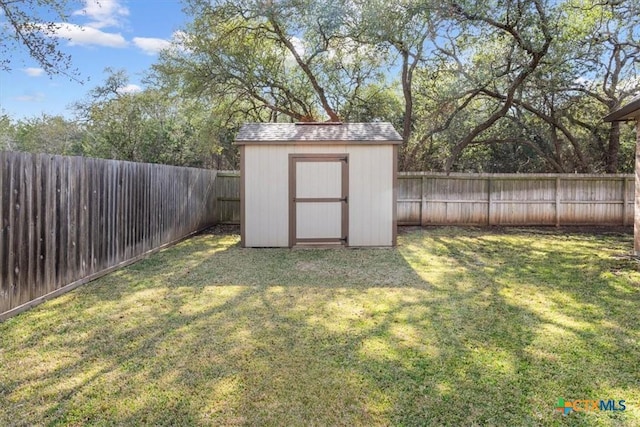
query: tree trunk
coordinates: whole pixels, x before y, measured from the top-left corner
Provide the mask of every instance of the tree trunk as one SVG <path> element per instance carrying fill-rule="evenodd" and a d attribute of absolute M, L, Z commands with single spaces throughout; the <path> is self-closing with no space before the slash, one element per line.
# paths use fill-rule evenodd
<path fill-rule="evenodd" d="M 620 122 L 612 122 L 609 132 L 609 142 L 607 156 L 606 173 L 617 173 L 618 171 L 619 156 L 620 140 Z"/>
<path fill-rule="evenodd" d="M 408 143 L 412 130 L 413 100 L 411 91 L 412 81 L 412 68 L 409 63 L 409 53 L 407 49 L 401 51 L 403 60 L 402 69 L 402 77 L 401 79 L 403 94 L 405 102 L 405 112 L 403 122 L 403 131 L 402 136 L 405 147 Z"/>

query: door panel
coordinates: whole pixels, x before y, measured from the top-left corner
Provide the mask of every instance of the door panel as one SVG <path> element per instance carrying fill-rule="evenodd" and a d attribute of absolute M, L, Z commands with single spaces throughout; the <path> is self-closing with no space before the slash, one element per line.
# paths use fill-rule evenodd
<path fill-rule="evenodd" d="M 324 244 L 328 243 L 343 244 L 348 245 L 348 156 L 344 154 L 290 154 L 289 162 L 290 188 L 290 205 L 289 209 L 290 217 L 290 247 L 299 244 Z"/>
<path fill-rule="evenodd" d="M 297 239 L 314 239 L 312 238 L 324 239 L 331 238 L 339 240 L 342 236 L 342 207 L 340 202 L 309 203 L 297 203 L 296 217 L 297 219 Z"/>
<path fill-rule="evenodd" d="M 341 177 L 342 166 L 341 162 L 310 162 L 298 161 L 296 171 L 296 198 L 342 198 Z"/>

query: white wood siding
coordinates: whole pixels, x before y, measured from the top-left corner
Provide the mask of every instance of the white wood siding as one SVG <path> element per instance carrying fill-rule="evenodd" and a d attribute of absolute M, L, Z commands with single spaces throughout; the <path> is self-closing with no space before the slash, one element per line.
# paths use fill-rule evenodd
<path fill-rule="evenodd" d="M 315 153 L 338 154 L 344 154 L 348 152 L 346 145 L 294 145 L 290 147 L 292 153 Z"/>
<path fill-rule="evenodd" d="M 245 246 L 252 247 L 288 247 L 288 227 L 289 223 L 288 206 L 288 155 L 291 147 L 284 145 L 245 146 Z"/>
<path fill-rule="evenodd" d="M 393 147 L 389 145 L 303 145 L 245 145 L 245 247 L 288 247 L 289 209 L 288 153 L 298 153 L 349 154 L 349 246 L 391 246 L 393 242 Z M 339 226 L 341 222 L 332 220 L 325 223 L 319 220 L 322 215 L 339 217 L 339 213 L 323 212 L 323 209 L 339 211 L 337 202 L 320 209 L 313 208 L 314 213 L 304 211 L 307 207 L 298 207 L 298 216 L 308 218 L 309 224 L 302 224 L 304 228 L 315 222 L 322 237 L 336 237 L 334 228 Z M 339 168 L 339 162 L 317 163 L 300 162 L 297 166 L 326 165 L 331 164 Z M 331 194 L 326 196 L 315 193 L 312 197 L 335 197 L 331 188 Z M 298 232 L 298 238 L 306 237 Z M 315 232 L 312 237 L 319 237 Z"/>
<path fill-rule="evenodd" d="M 378 146 L 348 146 L 349 156 L 349 246 L 391 246 L 393 242 L 393 149 L 392 145 Z"/>

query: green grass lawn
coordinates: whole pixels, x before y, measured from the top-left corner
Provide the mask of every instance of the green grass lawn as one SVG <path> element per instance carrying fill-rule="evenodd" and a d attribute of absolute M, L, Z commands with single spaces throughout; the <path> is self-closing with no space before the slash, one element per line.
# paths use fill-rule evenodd
<path fill-rule="evenodd" d="M 638 262 L 625 257 L 632 249 L 632 235 L 621 233 L 595 235 L 553 230 L 434 228 L 401 233 L 398 249 L 311 250 L 241 249 L 238 236 L 200 235 L 0 324 L 0 426 L 9 425 L 457 425 L 640 425 L 640 275 Z M 626 400 L 625 412 L 580 412 L 564 417 L 554 410 L 558 398 Z"/>

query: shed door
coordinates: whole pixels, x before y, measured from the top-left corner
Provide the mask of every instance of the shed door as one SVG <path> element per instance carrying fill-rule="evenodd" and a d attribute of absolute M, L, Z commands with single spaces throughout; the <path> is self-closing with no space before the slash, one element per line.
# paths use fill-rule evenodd
<path fill-rule="evenodd" d="M 289 193 L 290 197 L 289 212 L 289 243 L 290 247 L 301 244 L 336 244 L 348 245 L 348 154 L 291 154 L 289 160 Z"/>

